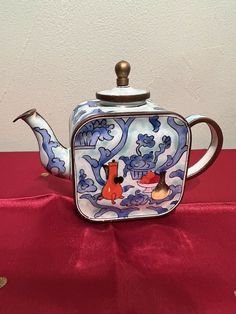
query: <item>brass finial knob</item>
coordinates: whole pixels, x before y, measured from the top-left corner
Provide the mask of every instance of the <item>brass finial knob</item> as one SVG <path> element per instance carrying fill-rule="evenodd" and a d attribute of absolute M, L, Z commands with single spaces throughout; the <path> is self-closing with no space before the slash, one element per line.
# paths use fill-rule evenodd
<path fill-rule="evenodd" d="M 115 71 L 117 76 L 117 86 L 128 86 L 129 82 L 129 78 L 128 78 L 130 71 L 131 68 L 129 63 L 127 61 L 121 60 L 123 61 L 118 62 L 115 67 Z"/>

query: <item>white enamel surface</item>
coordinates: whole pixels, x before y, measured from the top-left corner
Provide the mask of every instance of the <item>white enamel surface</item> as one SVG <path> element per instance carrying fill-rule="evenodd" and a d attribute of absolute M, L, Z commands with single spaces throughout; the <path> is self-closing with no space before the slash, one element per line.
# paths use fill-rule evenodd
<path fill-rule="evenodd" d="M 125 104 L 119 105 L 116 103 L 109 102 L 105 102 L 106 104 L 104 105 L 104 101 L 100 101 L 96 99 L 93 100 L 89 100 L 81 103 L 76 106 L 73 111 L 70 117 L 70 140 L 71 142 L 71 137 L 74 131 L 84 118 L 84 116 L 89 117 L 92 113 L 94 109 L 100 109 L 102 112 L 107 113 L 125 113 L 140 112 L 158 111 L 163 111 L 165 110 L 158 105 L 153 102 L 149 99 L 143 102 L 128 103 L 127 107 Z M 88 104 L 91 102 L 97 103 L 97 107 L 92 106 L 91 108 Z"/>
<path fill-rule="evenodd" d="M 101 100 L 100 102 L 101 106 L 115 107 L 118 106 L 123 108 L 128 107 L 138 107 L 144 105 L 146 102 L 146 100 L 134 102 L 122 102 L 122 104 L 115 102 Z"/>
<path fill-rule="evenodd" d="M 211 134 L 211 142 L 205 154 L 201 157 L 199 161 L 197 161 L 194 165 L 189 168 L 187 174 L 187 178 L 190 178 L 197 175 L 200 172 L 207 167 L 208 164 L 214 156 L 217 150 L 219 141 L 217 133 L 213 126 L 210 124 L 206 123 L 208 126 L 210 130 Z M 196 123 L 203 123 L 205 122 L 201 122 L 201 119 L 206 117 L 199 115 L 192 115 L 186 118 L 186 119 L 189 124 Z"/>
<path fill-rule="evenodd" d="M 38 127 L 47 130 L 47 131 L 51 138 L 50 140 L 59 144 L 59 146 L 57 147 L 52 148 L 53 151 L 56 157 L 65 162 L 65 167 L 66 169 L 63 175 L 66 179 L 71 177 L 70 171 L 71 173 L 71 166 L 70 164 L 71 160 L 70 153 L 70 149 L 64 148 L 58 141 L 55 135 L 50 127 L 46 121 L 39 115 L 38 115 L 36 111 L 34 114 L 28 117 L 23 119 L 31 128 L 34 133 L 37 139 L 39 148 L 40 158 L 43 165 L 48 172 L 48 169 L 46 169 L 48 162 L 48 157 L 44 150 L 42 146 L 43 141 L 41 135 L 32 128 Z M 58 169 L 56 168 L 52 168 L 51 171 L 52 174 L 57 176 L 58 174 Z"/>
<path fill-rule="evenodd" d="M 95 216 L 99 209 L 94 206 L 86 199 L 81 198 L 81 193 L 75 193 L 77 207 L 80 213 L 85 217 L 92 220 L 99 221 L 118 219 L 128 219 L 150 217 L 163 215 L 175 208 L 181 200 L 184 189 L 185 178 L 187 171 L 187 164 L 190 140 L 190 135 L 188 132 L 186 143 L 188 147 L 187 151 L 182 156 L 176 165 L 167 170 L 166 179 L 167 185 L 181 185 L 182 189 L 181 193 L 177 193 L 171 201 L 164 201 L 160 206 L 168 208 L 167 212 L 160 214 L 153 210 L 147 208 L 149 205 L 137 205 L 137 210 L 132 211 L 127 218 L 118 218 L 117 214 L 111 211 L 107 211 L 101 216 L 97 218 Z M 103 147 L 110 150 L 120 142 L 121 136 L 118 125 L 115 124 L 115 128 L 113 128 L 110 134 L 114 137 L 112 141 L 98 141 L 95 147 L 91 148 L 87 147 L 77 147 L 74 152 L 74 164 L 75 186 L 76 188 L 79 180 L 79 174 L 81 169 L 85 171 L 87 179 L 93 180 L 93 184 L 97 187 L 97 190 L 88 194 L 94 195 L 101 192 L 101 187 L 96 181 L 91 166 L 83 157 L 84 155 L 88 155 L 98 161 L 100 155 L 99 151 L 99 147 Z M 118 171 L 118 175 L 122 177 L 125 164 L 122 160 L 119 160 L 119 156 L 122 155 L 130 156 L 137 153 L 135 149 L 138 133 L 146 133 L 150 135 L 151 127 L 147 128 L 147 121 L 148 117 L 139 117 L 131 125 L 129 131 L 129 139 L 123 150 L 113 157 L 119 164 Z M 157 167 L 161 166 L 166 160 L 168 155 L 173 156 L 177 149 L 179 141 L 178 135 L 175 130 L 172 128 L 163 120 L 161 126 L 158 132 L 154 134 L 156 142 L 155 146 L 151 148 L 145 147 L 142 149 L 142 153 L 147 153 L 153 150 L 158 150 L 159 145 L 163 136 L 166 135 L 170 136 L 172 140 L 171 146 L 162 154 L 158 157 Z M 123 193 L 124 198 L 126 198 L 130 195 L 134 195 L 135 191 L 139 190 L 144 193 L 145 187 L 140 186 L 137 180 L 134 180 L 129 172 L 122 185 L 132 185 L 133 187 L 129 190 Z M 171 172 L 178 169 L 184 171 L 184 180 L 182 180 L 178 177 L 169 178 Z M 111 200 L 102 199 L 99 204 L 107 206 L 111 206 Z M 104 169 L 101 169 L 102 178 L 106 180 Z M 115 206 L 120 206 L 121 200 L 116 200 Z M 160 112 L 160 119 L 166 119 L 167 115 L 162 116 Z M 175 205 L 170 204 L 175 201 Z M 180 118 L 176 117 L 177 121 Z"/>
<path fill-rule="evenodd" d="M 113 96 L 121 96 L 136 95 L 140 95 L 146 93 L 146 91 L 141 89 L 136 89 L 129 86 L 124 86 L 126 87 L 116 87 L 110 90 L 108 90 L 100 91 L 99 94 Z"/>

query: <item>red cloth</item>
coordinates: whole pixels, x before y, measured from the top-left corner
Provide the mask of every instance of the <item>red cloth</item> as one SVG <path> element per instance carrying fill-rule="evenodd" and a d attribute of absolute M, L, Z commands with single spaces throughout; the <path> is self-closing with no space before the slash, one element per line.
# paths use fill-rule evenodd
<path fill-rule="evenodd" d="M 221 153 L 219 158 L 209 170 L 197 178 L 187 182 L 185 195 L 182 204 L 172 213 L 161 218 L 115 223 L 93 223 L 83 220 L 74 210 L 71 182 L 50 176 L 44 177 L 39 175 L 43 171 L 36 153 L 0 153 L 0 161 L 2 166 L 0 196 L 0 276 L 8 277 L 8 284 L 0 290 L 0 314 L 25 314 L 30 313 L 54 314 L 95 313 L 114 314 L 199 313 L 236 313 L 236 297 L 233 293 L 236 289 L 236 216 L 235 170 L 236 150 L 228 150 Z M 194 152 L 193 159 L 198 159 L 200 152 Z"/>

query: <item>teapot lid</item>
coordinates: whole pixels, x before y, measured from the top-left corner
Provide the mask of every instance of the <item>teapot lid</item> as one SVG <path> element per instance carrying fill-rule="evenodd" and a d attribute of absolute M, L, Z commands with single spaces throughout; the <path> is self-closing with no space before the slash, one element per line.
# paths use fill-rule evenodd
<path fill-rule="evenodd" d="M 128 77 L 131 69 L 130 65 L 127 61 L 121 60 L 123 61 L 118 62 L 115 67 L 115 71 L 117 76 L 117 87 L 114 88 L 110 90 L 106 90 L 102 91 L 96 93 L 96 98 L 107 102 L 112 102 L 123 103 L 143 101 L 149 98 L 150 96 L 150 92 L 144 90 L 138 89 L 133 88 L 128 85 L 129 83 L 129 79 Z"/>

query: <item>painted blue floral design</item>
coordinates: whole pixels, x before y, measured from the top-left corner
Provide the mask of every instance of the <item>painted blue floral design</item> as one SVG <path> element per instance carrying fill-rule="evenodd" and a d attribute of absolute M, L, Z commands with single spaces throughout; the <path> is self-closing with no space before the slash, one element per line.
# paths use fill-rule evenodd
<path fill-rule="evenodd" d="M 131 157 L 121 156 L 120 159 L 124 161 L 125 165 L 124 172 L 124 178 L 130 170 L 131 175 L 134 180 L 138 180 L 149 171 L 155 168 L 159 156 L 167 149 L 171 146 L 171 140 L 170 136 L 162 136 L 162 142 L 158 145 L 159 149 L 154 155 L 152 151 L 147 154 L 142 155 L 140 148 L 143 147 L 148 147 L 152 148 L 155 144 L 154 136 L 145 134 L 139 134 L 136 143 L 138 144 L 136 149 L 137 155 L 132 155 Z"/>
<path fill-rule="evenodd" d="M 134 195 L 130 195 L 125 199 L 121 200 L 121 207 L 113 206 L 115 205 L 110 206 L 99 203 L 99 199 L 100 193 L 94 195 L 88 194 L 84 194 L 80 196 L 80 199 L 87 199 L 96 209 L 97 207 L 97 211 L 94 215 L 94 218 L 98 218 L 101 217 L 108 212 L 111 211 L 116 213 L 118 218 L 124 218 L 128 217 L 131 212 L 138 210 L 140 205 L 146 205 L 146 208 L 156 211 L 158 215 L 169 210 L 172 208 L 166 209 L 168 208 L 163 208 L 159 205 L 164 201 L 171 201 L 177 194 L 181 193 L 181 185 L 175 186 L 170 186 L 171 194 L 163 200 L 157 201 L 152 200 L 149 196 L 140 192 L 140 190 L 136 190 Z M 174 205 L 179 201 L 173 201 L 169 204 Z"/>
<path fill-rule="evenodd" d="M 82 168 L 79 172 L 79 178 L 77 186 L 77 192 L 81 193 L 88 192 L 94 192 L 98 189 L 97 188 L 94 184 L 94 181 L 91 179 L 89 178 L 85 178 L 88 176 L 85 173 L 83 169 Z"/>
<path fill-rule="evenodd" d="M 140 190 L 136 190 L 134 195 L 131 194 L 126 198 L 121 201 L 121 205 L 124 206 L 133 206 L 144 205 L 148 203 L 149 203 L 149 196 L 145 194 L 142 194 Z"/>
<path fill-rule="evenodd" d="M 159 118 L 160 117 L 154 116 L 149 118 L 149 122 L 152 124 L 153 128 L 154 133 L 155 132 L 158 132 L 161 125 L 161 121 L 160 123 Z"/>
<path fill-rule="evenodd" d="M 80 196 L 80 199 L 87 199 L 94 207 L 98 209 L 98 211 L 94 214 L 94 218 L 98 218 L 101 217 L 108 212 L 111 211 L 115 213 L 116 213 L 118 218 L 127 218 L 132 211 L 138 210 L 138 207 L 133 206 L 129 207 L 125 207 L 121 208 L 113 205 L 112 206 L 99 204 L 98 199 L 100 195 L 100 193 L 98 193 L 94 195 L 88 194 L 84 194 Z"/>
<path fill-rule="evenodd" d="M 66 170 L 65 166 L 65 162 L 57 157 L 55 155 L 53 148 L 59 147 L 60 146 L 59 143 L 55 142 L 51 140 L 51 136 L 46 129 L 38 128 L 40 127 L 36 127 L 32 129 L 42 136 L 43 143 L 42 141 L 42 147 L 46 154 L 48 158 L 48 163 L 46 167 L 50 173 L 53 168 L 57 168 L 58 170 L 59 175 L 63 176 L 63 174 Z"/>
<path fill-rule="evenodd" d="M 167 159 L 162 165 L 158 167 L 157 172 L 159 174 L 164 171 L 166 171 L 178 163 L 178 162 L 182 156 L 187 150 L 188 149 L 187 142 L 187 137 L 188 131 L 187 127 L 183 124 L 181 125 L 177 123 L 174 117 L 168 117 L 167 119 L 167 123 L 177 132 L 179 141 L 177 149 L 173 156 L 169 155 L 167 155 Z"/>
<path fill-rule="evenodd" d="M 103 166 L 105 164 L 120 152 L 125 145 L 128 135 L 128 130 L 131 124 L 134 120 L 134 118 L 129 118 L 125 120 L 122 118 L 117 118 L 113 120 L 117 121 L 116 122 L 120 127 L 122 131 L 121 137 L 119 142 L 112 150 L 106 149 L 103 147 L 99 147 L 98 151 L 99 151 L 100 156 L 98 160 L 94 158 L 93 158 L 89 155 L 84 155 L 83 157 L 90 165 L 97 183 L 104 187 L 106 181 L 102 178 L 101 173 L 101 169 Z"/>
<path fill-rule="evenodd" d="M 80 118 L 86 113 L 86 111 L 82 109 L 78 106 L 78 108 L 77 106 L 74 110 L 74 112 L 72 120 L 73 124 L 75 124 L 78 120 Z"/>
<path fill-rule="evenodd" d="M 123 192 L 127 192 L 130 188 L 131 189 L 135 187 L 132 185 L 125 185 L 123 188 Z"/>
<path fill-rule="evenodd" d="M 150 135 L 144 134 L 138 134 L 138 138 L 136 142 L 138 144 L 136 148 L 136 150 L 137 154 L 141 156 L 142 154 L 140 150 L 141 147 L 147 147 L 151 148 L 155 145 L 154 136 L 152 135 L 148 136 Z"/>
<path fill-rule="evenodd" d="M 172 138 L 166 134 L 162 136 L 154 134 L 160 131 L 161 123 L 161 118 L 155 116 L 148 119 L 149 131 L 146 133 L 139 133 L 139 130 L 135 130 L 136 138 L 136 147 L 132 147 L 133 156 L 130 153 L 127 140 L 128 136 L 129 128 L 135 118 L 113 118 L 114 123 L 113 127 L 118 128 L 119 139 L 115 139 L 112 135 L 116 134 L 115 132 L 109 133 L 110 129 L 106 127 L 111 124 L 106 121 L 106 124 L 100 119 L 97 125 L 91 123 L 86 125 L 86 129 L 80 130 L 91 136 L 89 132 L 93 133 L 96 127 L 100 129 L 104 127 L 104 131 L 99 133 L 97 140 L 106 141 L 112 141 L 107 145 L 99 145 L 97 155 L 87 154 L 82 156 L 89 164 L 93 173 L 93 180 L 87 178 L 85 173 L 82 171 L 79 176 L 78 192 L 82 193 L 80 199 L 86 200 L 92 204 L 94 208 L 94 218 L 99 218 L 111 211 L 117 214 L 118 218 L 128 217 L 132 211 L 144 208 L 156 211 L 157 215 L 170 211 L 178 202 L 178 195 L 182 193 L 182 184 L 169 186 L 170 192 L 166 198 L 161 200 L 152 199 L 151 195 L 137 188 L 137 184 L 130 185 L 129 176 L 124 182 L 123 190 L 125 198 L 120 200 L 116 205 L 108 204 L 101 200 L 99 190 L 94 184 L 104 186 L 106 178 L 104 170 L 101 171 L 102 167 L 110 160 L 114 158 L 124 161 L 119 163 L 120 167 L 119 172 L 123 170 L 123 176 L 126 177 L 129 173 L 133 180 L 140 180 L 147 172 L 151 171 L 157 174 L 168 170 L 168 178 L 179 177 L 182 181 L 184 177 L 184 172 L 178 164 L 180 159 L 187 149 L 187 143 L 188 129 L 184 123 L 173 117 L 166 117 L 164 121 L 172 130 L 171 134 L 177 132 L 173 137 L 177 136 L 179 143 L 174 145 L 175 150 L 170 150 L 172 155 L 168 155 L 168 150 L 172 144 Z M 87 141 L 92 143 L 92 139 L 86 137 Z M 159 158 L 164 154 L 166 150 L 165 158 Z M 113 148 L 113 138 L 116 145 Z M 97 191 L 97 194 L 89 193 Z M 168 202 L 168 205 L 164 204 L 163 202 Z M 124 152 L 125 156 L 122 153 L 124 147 Z M 94 110 L 100 110 L 98 107 Z M 157 143 L 154 141 L 158 139 Z M 173 182 L 180 182 L 176 180 Z"/>
<path fill-rule="evenodd" d="M 125 167 L 123 171 L 124 175 L 125 178 L 130 171 L 132 179 L 137 180 L 138 180 L 150 170 L 154 168 L 155 166 L 153 151 L 150 152 L 142 155 L 142 153 L 140 149 L 142 147 L 147 147 L 152 148 L 155 144 L 154 136 L 153 135 L 143 134 L 138 134 L 137 142 L 136 140 L 137 145 L 136 149 L 137 155 L 132 155 L 129 157 L 125 156 L 121 156 L 120 159 L 125 163 Z"/>
<path fill-rule="evenodd" d="M 124 170 L 123 171 L 124 177 L 126 177 L 128 173 L 129 172 L 130 172 L 133 179 L 136 180 L 140 179 L 141 177 L 147 173 L 147 172 L 155 167 L 155 163 L 153 161 L 154 158 L 153 151 L 152 151 L 148 153 L 140 156 L 141 155 L 131 155 L 130 157 L 122 156 L 120 158 L 125 164 Z"/>
<path fill-rule="evenodd" d="M 97 100 L 89 100 L 89 102 L 88 100 L 86 104 L 90 107 L 97 107 L 98 106 L 98 102 L 100 101 Z"/>
<path fill-rule="evenodd" d="M 179 177 L 182 181 L 184 178 L 184 171 L 180 169 L 179 169 L 175 171 L 172 171 L 169 176 L 170 178 L 177 177 Z"/>
<path fill-rule="evenodd" d="M 95 147 L 98 140 L 102 141 L 104 140 L 109 141 L 113 139 L 113 136 L 110 134 L 112 129 L 114 128 L 114 124 L 108 124 L 106 119 L 99 119 L 88 122 L 85 126 L 84 126 L 80 129 L 79 133 L 76 135 L 75 146 L 78 147 Z"/>
<path fill-rule="evenodd" d="M 171 144 L 171 137 L 169 136 L 164 135 L 162 138 L 162 142 L 158 145 L 159 149 L 159 150 L 155 152 L 155 157 L 154 162 L 156 163 L 158 160 L 159 155 L 163 154 L 164 153 L 166 149 L 170 148 Z"/>
<path fill-rule="evenodd" d="M 88 101 L 80 104 L 75 107 L 73 111 L 72 120 L 73 124 L 77 123 L 77 122 L 83 118 L 92 114 L 103 113 L 103 111 L 99 108 L 97 108 L 98 106 L 99 101 L 93 100 L 92 101 Z M 89 110 L 88 111 L 89 107 L 92 108 L 96 108 L 91 111 L 91 109 Z"/>

